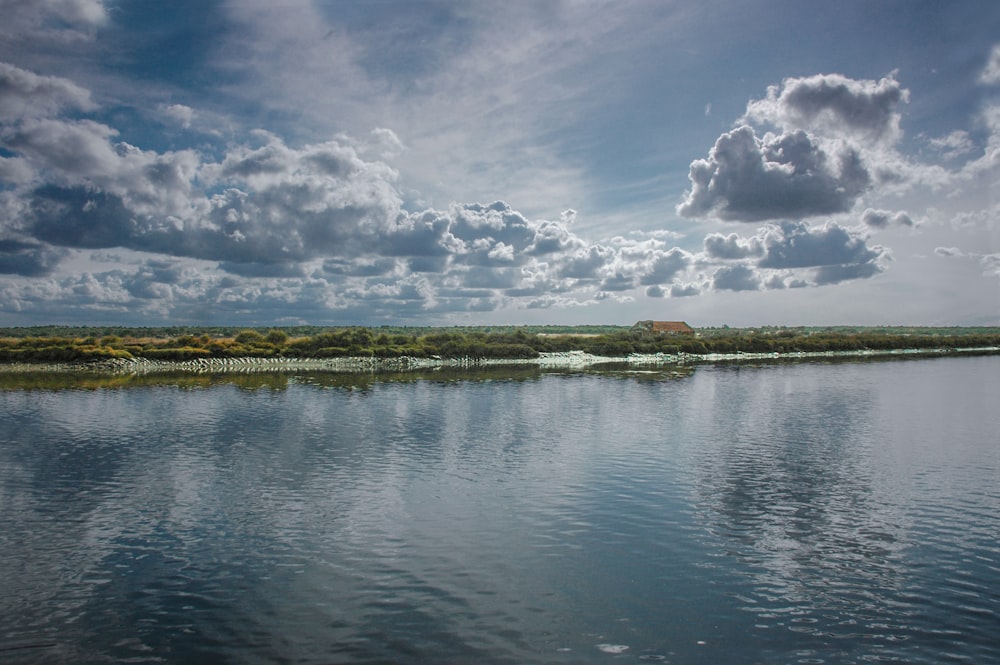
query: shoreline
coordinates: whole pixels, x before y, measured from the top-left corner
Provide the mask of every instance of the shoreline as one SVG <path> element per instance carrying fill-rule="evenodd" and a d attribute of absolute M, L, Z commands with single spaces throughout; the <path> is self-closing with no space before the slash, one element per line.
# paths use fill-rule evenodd
<path fill-rule="evenodd" d="M 458 369 L 475 369 L 489 367 L 537 367 L 541 369 L 579 369 L 626 366 L 639 368 L 738 363 L 745 361 L 805 361 L 821 359 L 857 359 L 903 357 L 929 357 L 1000 354 L 1000 347 L 983 347 L 963 348 L 943 347 L 934 349 L 903 349 L 758 353 L 704 354 L 633 354 L 618 357 L 598 356 L 580 351 L 541 353 L 538 358 L 518 359 L 459 358 L 450 359 L 420 358 L 407 356 L 390 358 L 350 357 L 322 358 L 273 358 L 262 357 L 216 358 L 182 361 L 165 361 L 140 358 L 130 359 L 116 359 L 79 363 L 0 363 L 0 374 L 43 372 L 55 373 L 131 374 L 138 375 L 178 373 L 203 374 L 247 373 L 289 373 L 312 371 L 352 374 L 367 374 L 432 370 L 441 368 Z"/>

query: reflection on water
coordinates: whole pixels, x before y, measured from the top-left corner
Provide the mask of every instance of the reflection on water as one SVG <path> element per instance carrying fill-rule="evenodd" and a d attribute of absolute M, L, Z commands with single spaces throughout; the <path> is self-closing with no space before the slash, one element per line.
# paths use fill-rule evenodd
<path fill-rule="evenodd" d="M 888 363 L 700 368 L 683 376 L 667 373 L 501 372 L 388 376 L 324 374 L 148 377 L 131 382 L 108 376 L 62 389 L 41 379 L 0 391 L 0 659 L 6 662 L 328 663 L 333 662 L 739 662 L 996 661 L 1000 598 L 1000 453 L 996 446 L 999 357 Z"/>
<path fill-rule="evenodd" d="M 521 381 L 539 378 L 543 375 L 590 375 L 632 377 L 641 380 L 660 380 L 689 376 L 695 371 L 693 366 L 677 366 L 649 369 L 636 369 L 623 364 L 619 367 L 609 364 L 599 368 L 565 369 L 524 366 L 469 368 L 442 368 L 402 372 L 384 371 L 375 372 L 307 371 L 281 372 L 276 371 L 217 373 L 167 372 L 137 374 L 124 372 L 106 373 L 95 371 L 58 372 L 54 371 L 4 372 L 0 365 L 0 390 L 49 390 L 119 388 L 161 386 L 173 386 L 187 388 L 203 388 L 219 385 L 231 385 L 250 390 L 260 389 L 283 390 L 291 383 L 305 384 L 328 388 L 340 388 L 350 390 L 366 390 L 377 384 L 388 383 L 411 383 L 425 381 Z"/>

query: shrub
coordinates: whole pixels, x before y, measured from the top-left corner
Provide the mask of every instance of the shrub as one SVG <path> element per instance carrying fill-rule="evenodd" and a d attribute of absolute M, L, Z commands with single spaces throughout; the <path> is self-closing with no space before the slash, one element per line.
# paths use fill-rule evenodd
<path fill-rule="evenodd" d="M 604 340 L 601 339 L 591 344 L 587 350 L 592 354 L 609 357 L 627 356 L 635 351 L 633 345 L 630 341 L 622 339 L 612 339 Z"/>
<path fill-rule="evenodd" d="M 288 334 L 283 331 L 277 330 L 270 330 L 263 339 L 268 343 L 277 346 L 282 346 L 287 343 L 289 337 Z"/>
<path fill-rule="evenodd" d="M 240 344 L 255 344 L 264 341 L 264 337 L 258 332 L 251 330 L 242 331 L 234 337 L 234 341 Z"/>

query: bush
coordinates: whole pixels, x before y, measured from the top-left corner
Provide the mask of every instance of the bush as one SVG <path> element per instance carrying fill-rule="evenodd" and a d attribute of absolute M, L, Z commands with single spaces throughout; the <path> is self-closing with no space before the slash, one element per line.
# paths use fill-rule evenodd
<path fill-rule="evenodd" d="M 313 350 L 311 355 L 318 358 L 331 357 L 345 357 L 350 355 L 348 348 L 341 346 L 328 346 Z"/>
<path fill-rule="evenodd" d="M 590 344 L 587 351 L 595 355 L 610 357 L 617 357 L 626 356 L 634 352 L 634 346 L 630 341 L 622 339 L 614 340 L 615 339 L 604 340 L 600 340 Z"/>
<path fill-rule="evenodd" d="M 234 337 L 234 341 L 240 344 L 249 345 L 255 344 L 264 341 L 264 337 L 258 332 L 251 330 L 246 330 L 241 332 Z"/>
<path fill-rule="evenodd" d="M 289 337 L 287 333 L 279 330 L 270 330 L 264 338 L 264 341 L 275 346 L 284 346 L 287 342 Z"/>
<path fill-rule="evenodd" d="M 502 359 L 529 359 L 539 357 L 539 352 L 527 344 L 507 343 L 509 344 L 501 344 L 489 345 L 487 348 L 488 355 L 484 357 Z"/>

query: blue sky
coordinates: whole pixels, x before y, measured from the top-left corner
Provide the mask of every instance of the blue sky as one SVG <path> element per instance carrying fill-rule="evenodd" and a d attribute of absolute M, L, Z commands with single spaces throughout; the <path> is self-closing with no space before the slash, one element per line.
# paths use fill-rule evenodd
<path fill-rule="evenodd" d="M 205 1 L 0 0 L 0 324 L 370 324 L 631 323 L 638 319 L 683 319 L 696 326 L 864 324 L 998 325 L 1000 318 L 1000 6 L 994 2 L 581 2 Z"/>

